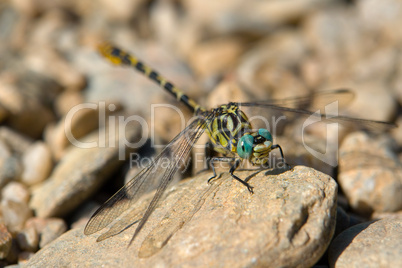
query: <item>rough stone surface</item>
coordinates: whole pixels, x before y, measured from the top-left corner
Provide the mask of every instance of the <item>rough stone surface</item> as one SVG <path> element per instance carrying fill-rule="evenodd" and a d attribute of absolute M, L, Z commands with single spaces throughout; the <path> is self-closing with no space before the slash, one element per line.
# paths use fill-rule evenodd
<path fill-rule="evenodd" d="M 338 268 L 347 267 L 400 267 L 402 263 L 402 217 L 386 219 L 363 223 L 352 227 L 346 230 L 333 240 L 329 249 L 329 256 L 330 266 Z"/>
<path fill-rule="evenodd" d="M 234 267 L 288 266 L 297 267 L 307 267 L 313 265 L 323 254 L 334 232 L 335 224 L 337 184 L 328 176 L 309 168 L 298 166 L 292 171 L 277 170 L 271 171 L 271 175 L 265 176 L 263 171 L 251 178 L 248 182 L 254 187 L 254 195 L 250 194 L 244 186 L 234 180 L 226 173 L 220 178 L 213 181 L 211 185 L 206 182 L 210 175 L 205 173 L 184 182 L 168 191 L 166 198 L 161 202 L 131 246 L 127 247 L 136 225 L 116 235 L 97 243 L 98 233 L 85 237 L 82 228 L 72 230 L 44 248 L 29 261 L 28 265 L 32 267 L 73 265 L 92 266 L 148 267 L 163 266 L 212 267 L 222 265 Z M 135 220 L 137 215 L 130 212 L 120 218 L 113 227 L 123 227 Z M 153 194 L 138 203 L 137 213 L 145 208 Z M 240 177 L 245 178 L 256 172 L 237 172 Z M 103 233 L 102 239 L 109 237 L 108 233 Z"/>
<path fill-rule="evenodd" d="M 339 176 L 339 183 L 349 201 L 351 207 L 361 214 L 370 214 L 375 211 L 380 212 L 390 212 L 397 211 L 402 209 L 402 169 L 398 159 L 392 149 L 394 147 L 392 140 L 386 137 L 376 138 L 378 139 L 371 138 L 366 134 L 360 132 L 349 135 L 343 142 L 340 149 Z"/>
<path fill-rule="evenodd" d="M 30 204 L 36 215 L 40 217 L 52 217 L 64 215 L 77 207 L 84 200 L 90 196 L 115 169 L 121 165 L 123 161 L 119 161 L 119 157 L 125 158 L 129 151 L 121 135 L 125 135 L 126 141 L 132 142 L 137 136 L 139 132 L 137 128 L 127 126 L 126 131 L 109 137 L 109 131 L 102 129 L 87 136 L 85 140 L 80 141 L 86 144 L 97 141 L 97 145 L 87 149 L 76 147 L 72 147 L 47 180 L 34 190 Z M 101 146 L 103 138 L 106 141 L 114 142 L 115 146 Z M 102 136 L 104 132 L 107 136 Z"/>

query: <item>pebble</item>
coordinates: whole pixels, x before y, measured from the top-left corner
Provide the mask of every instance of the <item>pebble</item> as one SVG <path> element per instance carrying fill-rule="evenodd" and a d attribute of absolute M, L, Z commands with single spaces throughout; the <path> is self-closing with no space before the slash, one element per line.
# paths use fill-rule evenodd
<path fill-rule="evenodd" d="M 288 2 L 264 1 L 255 1 L 251 4 L 240 1 L 234 2 L 229 0 L 221 1 L 217 3 L 205 5 L 205 2 L 201 0 L 194 0 L 183 3 L 186 13 L 191 18 L 191 22 L 217 34 L 223 35 L 235 32 L 248 32 L 258 34 L 265 34 L 277 26 L 289 23 L 310 15 L 312 11 L 317 8 L 317 0 L 310 0 L 292 3 Z M 319 4 L 325 6 L 333 1 L 320 1 Z"/>
<path fill-rule="evenodd" d="M 38 0 L 30 1 L 25 1 L 13 0 L 11 1 L 10 1 L 12 5 L 17 11 L 26 16 L 36 16 L 44 12 L 49 9 L 54 8 L 56 8 L 65 7 L 65 6 L 67 2 L 66 1 L 62 1 L 50 2 Z"/>
<path fill-rule="evenodd" d="M 14 153 L 20 154 L 24 153 L 27 149 L 32 143 L 32 140 L 24 135 L 8 127 L 2 126 L 0 128 L 0 138 L 7 146 L 11 151 L 12 152 L 16 152 Z"/>
<path fill-rule="evenodd" d="M 19 179 L 22 172 L 22 169 L 21 164 L 18 158 L 14 156 L 10 156 L 10 157 L 3 158 L 5 157 L 0 158 L 0 188 L 4 187 L 4 185 L 5 185 L 11 181 L 17 180 Z"/>
<path fill-rule="evenodd" d="M 372 214 L 372 219 L 376 219 L 393 218 L 402 218 L 402 210 L 401 210 L 397 212 L 376 212 Z"/>
<path fill-rule="evenodd" d="M 27 95 L 26 91 L 31 91 L 35 89 L 28 88 L 30 84 L 25 84 L 25 81 L 20 76 L 14 75 L 2 75 L 0 78 L 0 102 L 5 109 L 10 113 L 7 123 L 8 125 L 16 130 L 21 132 L 30 137 L 37 138 L 41 135 L 46 125 L 55 118 L 49 108 L 45 106 L 35 97 Z M 34 86 L 37 86 L 36 82 Z"/>
<path fill-rule="evenodd" d="M 281 174 L 264 175 L 262 171 L 248 182 L 255 188 L 252 196 L 245 187 L 231 178 L 227 173 L 210 184 L 206 182 L 210 174 L 201 174 L 176 186 L 169 190 L 167 196 L 153 213 L 143 229 L 131 246 L 127 249 L 128 244 L 136 225 L 119 234 L 97 243 L 98 234 L 84 236 L 82 228 L 70 231 L 46 247 L 34 256 L 27 265 L 34 266 L 73 265 L 75 264 L 97 266 L 101 265 L 126 267 L 139 266 L 154 266 L 162 263 L 167 266 L 177 266 L 188 265 L 193 267 L 216 266 L 223 263 L 228 266 L 242 267 L 247 266 L 295 266 L 301 262 L 306 266 L 312 266 L 323 254 L 334 232 L 335 223 L 337 184 L 328 176 L 309 168 L 298 166 L 292 171 L 277 170 Z M 138 211 L 145 209 L 153 193 L 136 206 L 137 209 L 121 217 L 114 227 L 131 222 Z M 243 178 L 255 173 L 245 171 L 236 173 Z M 55 257 L 61 244 L 64 252 Z"/>
<path fill-rule="evenodd" d="M 24 252 L 20 252 L 18 256 L 18 262 L 19 264 L 23 264 L 27 263 L 30 258 L 33 258 L 31 257 L 35 255 L 34 254 L 33 252 L 23 251 Z"/>
<path fill-rule="evenodd" d="M 244 49 L 244 43 L 242 39 L 232 38 L 217 38 L 199 44 L 192 48 L 192 52 L 189 56 L 189 62 L 192 68 L 200 79 L 205 79 L 211 76 L 218 76 L 230 72 L 235 65 Z"/>
<path fill-rule="evenodd" d="M 397 25 L 401 23 L 401 18 L 399 15 L 402 11 L 402 6 L 400 0 L 387 0 L 380 3 L 374 0 L 369 0 L 360 2 L 356 5 L 357 11 L 357 15 L 360 19 L 362 24 L 366 31 L 371 32 L 374 34 L 381 33 L 384 44 L 390 43 L 392 44 L 401 40 L 402 36 L 397 30 Z M 374 17 L 378 19 L 373 20 Z"/>
<path fill-rule="evenodd" d="M 15 202 L 22 203 L 28 203 L 30 197 L 30 193 L 26 186 L 19 182 L 13 181 L 9 183 L 1 190 L 1 199 L 4 200 L 11 200 Z"/>
<path fill-rule="evenodd" d="M 82 92 L 72 91 L 64 91 L 57 97 L 55 107 L 56 111 L 59 116 L 66 116 L 71 109 L 77 105 L 78 105 L 84 102 L 84 96 L 80 93 Z"/>
<path fill-rule="evenodd" d="M 11 247 L 12 241 L 12 236 L 9 232 L 6 226 L 2 223 L 0 223 L 0 259 L 5 259 L 8 255 Z"/>
<path fill-rule="evenodd" d="M 25 225 L 26 226 L 22 231 L 18 233 L 16 239 L 20 249 L 24 251 L 35 252 L 36 252 L 39 246 L 39 238 L 40 240 L 39 234 L 36 228 L 28 223 L 28 222 L 32 220 L 30 218 Z"/>
<path fill-rule="evenodd" d="M 1 138 L 0 136 L 0 158 L 4 159 L 7 158 L 11 156 L 11 152 L 9 148 L 5 142 L 1 139 Z"/>
<path fill-rule="evenodd" d="M 354 92 L 355 96 L 353 101 L 347 108 L 348 115 L 352 115 L 354 117 L 366 119 L 383 121 L 390 122 L 395 116 L 397 109 L 397 103 L 392 93 L 387 91 L 387 86 L 383 83 L 368 81 L 369 82 L 354 83 L 356 84 L 349 83 Z M 381 133 L 384 131 L 381 129 L 376 129 L 376 127 L 371 127 L 368 124 L 366 128 L 375 133 Z M 363 124 L 362 127 L 366 127 Z"/>
<path fill-rule="evenodd" d="M 242 57 L 238 64 L 237 73 L 241 84 L 252 90 L 252 92 L 258 100 L 267 100 L 269 97 L 278 99 L 297 96 L 302 96 L 307 94 L 308 90 L 298 76 L 290 70 L 291 66 L 295 66 L 301 61 L 306 49 L 306 45 L 304 42 L 303 37 L 292 31 L 283 31 L 263 39 L 255 45 L 246 53 Z M 267 97 L 267 91 L 272 94 Z"/>
<path fill-rule="evenodd" d="M 51 152 L 47 145 L 43 142 L 39 141 L 31 145 L 27 150 L 22 156 L 22 160 L 23 172 L 21 176 L 21 181 L 25 184 L 29 186 L 34 185 L 43 181 L 47 178 L 51 171 L 53 167 L 53 162 Z"/>
<path fill-rule="evenodd" d="M 391 219 L 384 219 L 372 222 L 368 222 L 356 225 L 346 230 L 334 239 L 329 248 L 329 259 L 330 267 L 337 267 L 341 268 L 346 267 L 399 267 L 402 262 L 402 245 L 400 242 L 402 239 L 402 217 Z"/>
<path fill-rule="evenodd" d="M 21 252 L 15 239 L 12 240 L 11 248 L 7 257 L 6 256 L 6 261 L 9 263 L 17 263 L 18 261 L 18 256 L 20 252 Z"/>
<path fill-rule="evenodd" d="M 9 115 L 9 113 L 0 103 L 0 122 L 4 122 Z"/>
<path fill-rule="evenodd" d="M 62 86 L 68 90 L 77 91 L 85 88 L 86 80 L 83 74 L 81 73 L 69 62 L 59 53 L 52 48 L 48 46 L 44 50 L 42 44 L 37 44 L 38 47 L 34 46 L 27 52 L 26 59 L 26 65 L 30 68 L 36 72 L 49 76 L 60 83 Z M 51 25 L 54 24 L 53 20 L 51 20 L 42 23 L 47 23 Z M 52 15 L 52 17 L 56 17 L 59 13 Z M 48 62 L 52 62 L 52 65 L 46 64 Z M 45 40 L 48 38 L 40 38 Z M 55 31 L 60 29 L 54 29 Z M 41 49 L 37 48 L 41 46 Z"/>
<path fill-rule="evenodd" d="M 108 20 L 116 21 L 121 22 L 127 22 L 132 19 L 134 14 L 139 15 L 144 5 L 146 5 L 146 1 L 142 0 L 143 1 L 135 1 L 119 0 L 115 1 L 107 0 L 103 0 L 98 3 L 102 9 L 106 13 L 105 15 Z"/>
<path fill-rule="evenodd" d="M 398 158 L 393 151 L 394 146 L 394 142 L 386 136 L 382 136 L 378 138 L 373 138 L 362 132 L 356 132 L 347 136 L 342 143 L 339 153 L 339 174 L 338 181 L 349 202 L 350 206 L 358 213 L 364 215 L 370 214 L 374 212 L 390 212 L 397 211 L 402 209 L 402 171 Z"/>
<path fill-rule="evenodd" d="M 29 233 L 29 240 L 23 241 L 25 246 L 26 246 L 25 251 L 31 249 L 35 247 L 43 248 L 47 244 L 51 242 L 62 234 L 67 230 L 67 226 L 64 220 L 59 218 L 43 218 L 33 217 L 26 222 L 24 232 Z M 31 232 L 31 229 L 36 230 Z"/>
<path fill-rule="evenodd" d="M 82 143 L 71 147 L 66 153 L 62 160 L 55 168 L 48 179 L 33 190 L 30 206 L 38 217 L 53 217 L 64 216 L 76 208 L 86 199 L 94 193 L 100 186 L 123 162 L 118 160 L 124 160 L 131 148 L 127 148 L 127 144 L 137 141 L 140 133 L 138 126 L 134 126 L 127 125 L 125 129 L 121 130 L 120 134 L 112 133 L 114 136 L 109 136 L 109 129 L 101 129 L 90 134 L 80 141 Z M 109 146 L 105 146 L 108 141 Z M 122 136 L 125 132 L 125 136 Z"/>
<path fill-rule="evenodd" d="M 230 101 L 236 102 L 241 101 L 246 101 L 250 100 L 250 96 L 241 87 L 238 82 L 230 77 L 228 79 L 224 80 L 216 86 L 212 92 L 208 95 L 207 102 L 209 109 L 213 109 L 219 107 L 220 105 L 228 103 Z"/>
<path fill-rule="evenodd" d="M 316 169 L 326 174 L 333 176 L 334 174 L 334 166 L 336 163 L 336 152 L 327 150 L 327 145 L 325 140 L 306 134 L 303 136 L 303 140 L 299 140 L 295 138 L 287 136 L 277 136 L 274 140 L 274 144 L 278 144 L 282 146 L 283 151 L 285 159 L 288 164 L 292 166 L 299 165 L 303 165 L 311 167 Z M 280 156 L 279 151 L 274 151 L 270 154 L 274 154 L 277 159 L 280 160 Z M 306 149 L 310 149 L 315 153 L 327 152 L 322 155 L 321 154 L 315 155 Z"/>
<path fill-rule="evenodd" d="M 31 210 L 26 203 L 16 202 L 12 200 L 7 200 L 3 199 L 0 205 L 3 217 L 4 223 L 8 229 L 12 233 L 16 233 L 20 232 L 23 228 L 25 223 L 33 214 Z"/>
<path fill-rule="evenodd" d="M 99 124 L 104 120 L 106 125 L 109 114 L 120 109 L 122 105 L 102 102 L 97 104 L 93 103 L 83 103 L 80 105 L 75 106 L 55 125 L 48 125 L 45 134 L 45 139 L 48 146 L 51 150 L 53 156 L 56 160 L 60 160 L 64 154 L 66 149 L 70 144 L 74 144 L 80 141 L 81 138 L 100 127 Z"/>
<path fill-rule="evenodd" d="M 50 219 L 46 219 L 43 228 L 39 228 L 40 238 L 39 247 L 42 248 L 57 238 L 61 235 L 67 230 L 67 226 L 64 220 L 56 218 L 48 218 Z"/>

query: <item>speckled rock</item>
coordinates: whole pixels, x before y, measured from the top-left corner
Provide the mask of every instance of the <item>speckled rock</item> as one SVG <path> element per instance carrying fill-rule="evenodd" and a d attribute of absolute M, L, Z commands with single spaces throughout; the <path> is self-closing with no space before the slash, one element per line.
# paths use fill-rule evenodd
<path fill-rule="evenodd" d="M 84 237 L 82 228 L 70 231 L 46 247 L 32 258 L 27 265 L 33 267 L 74 264 L 93 266 L 147 267 L 160 265 L 167 266 L 189 266 L 194 267 L 217 266 L 223 263 L 227 266 L 236 267 L 286 266 L 299 267 L 311 266 L 322 256 L 332 236 L 335 226 L 336 202 L 337 185 L 329 176 L 308 168 L 299 166 L 292 171 L 279 170 L 269 171 L 265 176 L 263 171 L 251 178 L 249 182 L 254 188 L 254 195 L 250 194 L 244 186 L 234 180 L 226 173 L 219 179 L 213 181 L 210 185 L 206 182 L 210 175 L 205 173 L 184 182 L 169 190 L 166 198 L 161 202 L 131 246 L 126 248 L 137 224 L 110 238 L 111 233 L 97 234 Z M 135 210 L 122 215 L 111 228 L 122 228 L 139 218 L 136 213 L 144 210 L 153 194 L 140 201 Z M 256 172 L 237 172 L 242 179 Z M 104 241 L 96 243 L 97 238 Z"/>
<path fill-rule="evenodd" d="M 401 242 L 402 238 L 402 217 L 390 219 L 384 219 L 372 222 L 368 222 L 356 225 L 346 230 L 333 240 L 329 249 L 329 258 L 330 266 L 338 268 L 347 267 L 399 267 L 402 263 L 402 246 Z"/>

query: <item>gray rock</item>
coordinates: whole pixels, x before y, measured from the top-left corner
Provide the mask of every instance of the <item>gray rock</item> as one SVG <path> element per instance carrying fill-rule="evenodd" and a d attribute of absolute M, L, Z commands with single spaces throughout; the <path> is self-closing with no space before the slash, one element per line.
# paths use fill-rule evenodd
<path fill-rule="evenodd" d="M 210 185 L 206 183 L 211 174 L 201 174 L 172 188 L 167 193 L 130 247 L 129 242 L 137 224 L 114 236 L 114 231 L 123 228 L 138 219 L 139 215 L 148 205 L 153 193 L 146 196 L 136 205 L 135 209 L 119 217 L 107 233 L 84 236 L 82 227 L 68 232 L 36 254 L 28 263 L 29 267 L 60 266 L 69 265 L 118 267 L 154 267 L 159 265 L 171 267 L 180 266 L 203 267 L 207 266 L 214 267 L 224 264 L 228 267 L 243 267 L 280 266 L 305 267 L 312 266 L 324 253 L 334 232 L 335 224 L 337 184 L 328 176 L 309 168 L 298 166 L 292 171 L 275 170 L 266 175 L 264 171 L 252 177 L 249 182 L 254 188 L 254 194 L 250 194 L 244 186 L 231 178 L 228 173 L 224 173 L 221 178 L 214 180 Z M 240 171 L 236 174 L 243 179 L 255 173 L 251 171 Z M 96 239 L 104 241 L 97 243 Z"/>
<path fill-rule="evenodd" d="M 346 267 L 400 267 L 402 263 L 402 231 L 402 217 L 396 218 L 384 219 L 373 222 L 368 222 L 353 226 L 342 233 L 334 239 L 329 249 L 329 258 L 330 266 L 339 268 Z"/>

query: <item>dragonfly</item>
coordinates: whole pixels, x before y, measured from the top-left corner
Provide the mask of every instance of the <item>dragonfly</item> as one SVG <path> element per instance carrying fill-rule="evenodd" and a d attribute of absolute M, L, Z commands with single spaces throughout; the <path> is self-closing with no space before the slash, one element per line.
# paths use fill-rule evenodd
<path fill-rule="evenodd" d="M 194 113 L 195 119 L 171 141 L 167 145 L 151 164 L 141 171 L 96 210 L 88 222 L 84 230 L 84 235 L 90 235 L 105 228 L 126 211 L 133 208 L 144 194 L 156 189 L 155 193 L 139 222 L 129 243 L 129 247 L 140 232 L 155 209 L 180 166 L 181 161 L 187 157 L 195 143 L 205 131 L 209 137 L 209 143 L 213 145 L 213 149 L 224 156 L 211 158 L 209 163 L 214 175 L 207 181 L 209 182 L 217 176 L 214 165 L 218 161 L 224 161 L 232 163 L 229 170 L 231 177 L 245 186 L 253 194 L 253 187 L 234 173 L 242 161 L 246 160 L 254 165 L 261 166 L 267 163 L 271 150 L 278 150 L 283 162 L 290 172 L 292 170 L 285 160 L 282 148 L 279 144 L 274 144 L 272 134 L 265 128 L 254 129 L 241 107 L 258 107 L 285 112 L 291 112 L 308 116 L 327 117 L 331 121 L 356 123 L 360 125 L 367 125 L 374 129 L 383 130 L 394 127 L 393 123 L 356 118 L 315 113 L 305 109 L 289 108 L 295 104 L 302 105 L 310 102 L 312 98 L 318 97 L 330 100 L 345 96 L 349 97 L 354 94 L 346 89 L 342 89 L 322 92 L 299 97 L 277 100 L 250 102 L 231 102 L 210 110 L 205 109 L 158 73 L 134 56 L 109 43 L 103 43 L 98 46 L 98 50 L 102 56 L 115 65 L 131 67 L 142 73 L 168 92 L 185 105 Z M 128 227 L 122 227 L 122 231 Z M 166 158 L 168 163 L 166 167 Z"/>

